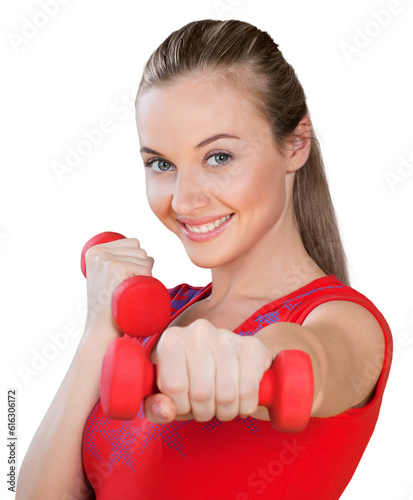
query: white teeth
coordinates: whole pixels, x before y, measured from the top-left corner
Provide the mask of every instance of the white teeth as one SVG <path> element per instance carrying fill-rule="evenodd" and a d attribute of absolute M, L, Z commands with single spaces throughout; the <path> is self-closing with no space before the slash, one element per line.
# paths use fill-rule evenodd
<path fill-rule="evenodd" d="M 206 233 L 212 231 L 228 219 L 229 219 L 230 215 L 228 215 L 216 221 L 200 226 L 190 226 L 186 224 L 185 225 L 189 230 L 195 233 Z"/>

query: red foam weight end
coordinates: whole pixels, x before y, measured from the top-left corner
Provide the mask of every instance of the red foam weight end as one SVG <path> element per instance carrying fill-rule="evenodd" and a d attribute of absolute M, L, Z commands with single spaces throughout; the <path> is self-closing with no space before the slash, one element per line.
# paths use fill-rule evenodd
<path fill-rule="evenodd" d="M 100 381 L 100 392 L 102 408 L 105 415 L 109 418 L 119 420 L 130 420 L 136 417 L 141 403 L 145 396 L 145 372 L 144 367 L 147 362 L 142 346 L 135 340 L 124 337 L 115 339 L 110 343 L 103 358 Z"/>
<path fill-rule="evenodd" d="M 311 414 L 314 392 L 314 382 L 312 365 L 310 356 L 306 352 L 299 350 L 284 350 L 277 355 L 270 370 L 265 373 L 260 385 L 259 404 L 267 407 L 269 411 L 272 427 L 281 432 L 300 432 L 304 430 L 308 423 Z"/>
<path fill-rule="evenodd" d="M 150 276 L 135 276 L 124 281 L 114 290 L 112 301 L 112 310 L 113 316 L 118 326 L 122 332 L 135 337 L 148 337 L 164 330 L 170 321 L 171 315 L 171 300 L 169 292 L 163 284 L 158 280 Z"/>
<path fill-rule="evenodd" d="M 87 250 L 93 246 L 125 238 L 125 236 L 119 233 L 113 232 L 103 232 L 96 235 L 86 242 L 82 250 L 81 255 L 81 269 L 84 276 L 86 277 L 86 266 L 85 257 Z"/>

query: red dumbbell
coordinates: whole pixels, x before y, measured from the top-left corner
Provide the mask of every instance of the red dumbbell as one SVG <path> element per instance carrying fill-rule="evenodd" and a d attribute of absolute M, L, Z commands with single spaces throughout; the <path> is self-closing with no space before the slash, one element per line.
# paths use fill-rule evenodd
<path fill-rule="evenodd" d="M 141 345 L 132 339 L 126 337 L 113 340 L 109 345 L 103 359 L 100 382 L 101 402 L 103 411 L 108 418 L 124 420 L 130 420 L 136 416 L 142 401 L 146 396 L 158 392 L 156 384 L 156 367 L 148 361 Z M 284 350 L 277 355 L 271 368 L 265 372 L 259 386 L 259 404 L 266 407 L 269 411 L 272 425 L 276 430 L 286 432 L 300 432 L 305 428 L 311 413 L 313 398 L 313 374 L 311 360 L 307 352 L 296 350 Z M 155 278 L 144 276 L 138 276 L 126 280 L 114 291 L 112 302 L 112 309 L 115 320 L 122 331 L 136 337 L 146 337 L 163 330 L 170 321 L 171 306 L 169 293 L 163 285 Z M 85 256 L 87 249 L 94 245 L 116 240 L 125 237 L 117 233 L 100 233 L 87 242 L 82 251 L 82 271 L 86 276 Z"/>
<path fill-rule="evenodd" d="M 112 297 L 112 313 L 116 323 L 122 332 L 135 337 L 147 337 L 165 329 L 170 320 L 171 312 L 171 301 L 169 292 L 159 280 L 150 276 L 136 276 L 123 281 L 115 290 Z M 85 256 L 88 249 L 94 245 L 106 243 L 125 238 L 122 234 L 114 232 L 103 232 L 93 237 L 84 245 L 81 255 L 81 270 L 86 278 L 86 267 Z"/>
<path fill-rule="evenodd" d="M 301 432 L 306 426 L 311 414 L 314 392 L 314 379 L 311 358 L 305 351 L 295 350 L 283 350 L 276 356 L 270 369 L 265 372 L 259 386 L 259 405 L 266 407 L 269 411 L 272 427 L 276 430 L 283 432 Z"/>
<path fill-rule="evenodd" d="M 265 372 L 259 386 L 259 405 L 265 406 L 269 411 L 272 426 L 275 430 L 283 432 L 301 432 L 306 426 L 310 417 L 313 400 L 314 383 L 311 359 L 306 352 L 299 350 L 284 350 L 277 355 L 270 369 Z M 122 420 L 132 420 L 137 414 L 142 400 L 149 395 L 159 392 L 156 383 L 156 368 L 147 358 L 140 344 L 130 339 L 115 339 L 110 343 L 103 359 L 100 385 L 101 389 L 101 402 L 103 411 L 108 418 Z M 121 366 L 118 362 L 119 358 L 124 362 Z"/>

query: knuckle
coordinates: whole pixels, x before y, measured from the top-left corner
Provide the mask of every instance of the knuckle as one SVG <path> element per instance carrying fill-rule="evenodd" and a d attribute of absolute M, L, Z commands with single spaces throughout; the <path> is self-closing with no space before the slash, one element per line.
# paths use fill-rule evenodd
<path fill-rule="evenodd" d="M 179 338 L 179 330 L 183 328 L 182 327 L 172 326 L 166 328 L 166 330 L 162 333 L 160 342 L 162 346 L 166 346 L 170 344 L 173 345 Z"/>
<path fill-rule="evenodd" d="M 209 321 L 204 318 L 199 318 L 197 319 L 191 323 L 192 328 L 199 330 L 202 330 L 210 324 Z"/>
<path fill-rule="evenodd" d="M 99 249 L 90 249 L 86 254 L 85 259 L 87 268 L 95 267 L 95 269 L 104 268 L 106 269 L 107 264 L 110 260 L 110 254 Z"/>
<path fill-rule="evenodd" d="M 258 400 L 259 386 L 259 381 L 257 377 L 256 381 L 253 376 L 251 376 L 241 381 L 239 389 L 239 397 L 241 401 L 251 401 Z"/>
<path fill-rule="evenodd" d="M 96 258 L 97 263 L 101 266 L 102 270 L 107 274 L 113 274 L 117 271 L 119 271 L 119 263 L 111 258 L 109 255 L 105 254 L 101 254 Z"/>
<path fill-rule="evenodd" d="M 99 245 L 96 245 L 91 247 L 86 251 L 85 256 L 85 258 L 86 262 L 94 260 L 98 254 L 99 255 L 101 253 L 101 249 Z"/>
<path fill-rule="evenodd" d="M 212 395 L 212 393 L 211 389 L 208 385 L 204 384 L 197 384 L 197 387 L 191 388 L 190 393 L 190 399 L 194 401 L 199 403 L 203 403 L 207 402 L 211 399 Z"/>
<path fill-rule="evenodd" d="M 101 264 L 103 264 L 111 260 L 111 254 L 105 251 L 101 250 L 100 251 L 95 253 L 93 257 L 93 260 L 98 263 Z"/>
<path fill-rule="evenodd" d="M 236 398 L 235 394 L 231 394 L 230 393 L 226 394 L 216 398 L 216 401 L 218 405 L 227 406 L 231 405 L 235 402 L 237 398 Z"/>
<path fill-rule="evenodd" d="M 247 401 L 254 400 L 252 399 L 258 398 L 257 393 L 254 389 L 253 387 L 247 387 L 241 389 L 239 395 L 240 400 Z"/>
<path fill-rule="evenodd" d="M 191 337 L 195 343 L 199 347 L 204 346 L 208 341 L 209 336 L 211 332 L 211 325 L 209 321 L 203 318 L 199 318 L 194 321 L 187 327 L 191 333 Z"/>
<path fill-rule="evenodd" d="M 138 249 L 134 249 L 135 254 L 137 258 L 144 259 L 148 259 L 147 251 L 142 248 L 136 248 Z"/>
<path fill-rule="evenodd" d="M 223 405 L 229 405 L 234 403 L 237 399 L 237 391 L 235 385 L 230 385 L 232 386 L 227 385 L 225 388 L 225 386 L 220 388 L 219 392 L 217 392 L 216 396 L 216 400 L 218 404 Z"/>
<path fill-rule="evenodd" d="M 164 394 L 172 396 L 176 396 L 183 393 L 186 393 L 188 389 L 188 384 L 183 380 L 175 378 L 167 377 L 168 376 L 163 376 L 158 378 L 157 384 L 160 391 Z"/>
<path fill-rule="evenodd" d="M 261 342 L 257 339 L 253 337 L 247 336 L 243 337 L 242 341 L 239 346 L 239 355 L 241 359 L 246 360 L 253 360 L 258 363 L 262 362 L 263 354 L 265 351 Z"/>
<path fill-rule="evenodd" d="M 261 342 L 253 336 L 248 336 L 248 335 L 244 337 L 242 337 L 242 341 L 240 344 L 240 348 L 242 352 L 249 352 L 253 349 L 254 349 L 257 344 L 258 346 L 257 342 Z"/>
<path fill-rule="evenodd" d="M 132 238 L 128 238 L 125 240 L 139 247 L 140 249 L 140 242 L 137 238 L 133 237 Z"/>

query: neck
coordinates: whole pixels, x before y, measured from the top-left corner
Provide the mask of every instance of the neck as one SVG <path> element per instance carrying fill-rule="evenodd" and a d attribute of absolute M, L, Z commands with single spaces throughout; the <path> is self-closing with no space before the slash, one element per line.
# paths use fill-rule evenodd
<path fill-rule="evenodd" d="M 282 220 L 247 252 L 237 259 L 222 266 L 211 269 L 212 283 L 212 292 L 208 299 L 209 307 L 215 307 L 225 302 L 244 298 L 261 300 L 269 302 L 276 300 L 294 291 L 312 281 L 326 275 L 308 254 L 304 247 L 298 230 L 292 212 L 286 218 L 291 220 Z"/>

